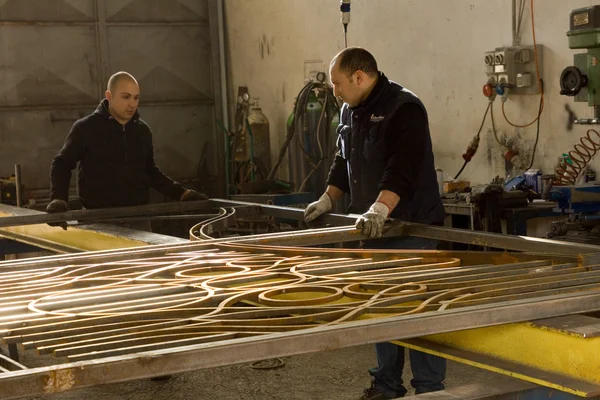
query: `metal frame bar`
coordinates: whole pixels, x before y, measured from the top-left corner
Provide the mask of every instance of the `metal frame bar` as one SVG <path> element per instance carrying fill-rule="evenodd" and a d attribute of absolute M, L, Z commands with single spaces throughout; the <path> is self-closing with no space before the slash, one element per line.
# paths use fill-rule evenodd
<path fill-rule="evenodd" d="M 53 223 L 76 220 L 81 221 L 95 221 L 122 217 L 126 217 L 195 211 L 210 211 L 212 206 L 210 201 L 193 201 L 188 202 L 177 202 L 161 203 L 127 207 L 119 207 L 103 209 L 79 210 L 53 214 L 39 213 L 27 215 L 17 215 L 0 217 L 0 228 L 6 227 L 39 224 Z M 8 212 L 14 212 L 14 208 L 8 209 L 5 207 L 0 206 L 0 214 L 3 210 L 8 210 Z"/>
<path fill-rule="evenodd" d="M 211 60 L 213 84 L 214 112 L 215 120 L 221 120 L 227 126 L 229 126 L 229 107 L 227 95 L 227 73 L 225 59 L 226 59 L 224 41 L 224 27 L 225 21 L 223 13 L 223 5 L 221 0 L 207 0 L 211 49 Z M 217 174 L 219 178 L 219 182 L 226 182 L 221 166 L 226 165 L 225 153 L 226 139 L 222 131 L 215 123 L 213 132 L 216 149 L 216 158 Z M 227 189 L 224 185 L 220 185 L 218 193 L 219 196 L 227 195 Z"/>
<path fill-rule="evenodd" d="M 519 251 L 560 254 L 591 254 L 600 253 L 600 246 L 582 244 L 523 236 L 507 235 L 502 234 L 436 226 L 401 221 L 397 221 L 389 225 L 383 237 L 392 237 L 406 235 L 462 243 L 471 244 L 494 248 Z M 302 209 L 281 206 L 267 205 L 219 199 L 213 199 L 212 202 L 216 205 L 231 207 L 240 206 L 247 206 L 260 207 L 262 213 L 271 217 L 292 219 L 302 221 L 304 212 Z M 355 214 L 327 214 L 320 217 L 317 221 L 321 224 L 328 224 L 336 226 L 343 226 L 353 225 L 359 216 Z M 341 235 L 339 242 L 362 240 L 366 237 L 357 237 L 356 231 L 349 229 L 338 233 Z M 279 244 L 287 244 L 284 238 Z M 305 245 L 302 241 L 297 245 Z"/>
<path fill-rule="evenodd" d="M 207 201 L 162 203 L 142 206 L 80 211 L 70 211 L 66 213 L 13 216 L 0 218 L 0 227 L 34 224 L 51 223 L 74 220 L 96 220 L 147 215 L 155 215 L 160 213 L 211 210 L 215 207 L 243 207 L 271 217 L 291 219 L 302 221 L 304 210 L 290 207 L 267 205 L 219 199 L 214 199 Z M 397 221 L 389 226 L 384 236 L 389 237 L 407 235 L 483 246 L 510 250 L 558 254 L 589 254 L 600 253 L 600 246 L 591 245 L 537 238 L 475 231 Z M 353 225 L 358 215 L 327 214 L 321 217 L 319 223 L 340 226 Z M 348 227 L 338 231 L 340 237 L 335 243 L 368 239 L 360 235 L 356 229 Z M 319 240 L 319 232 L 309 231 L 301 236 L 307 238 L 305 242 L 299 241 L 298 245 L 311 245 L 332 243 L 330 238 Z M 284 245 L 290 243 L 289 237 L 278 237 L 278 239 L 268 243 Z M 249 244 L 255 239 L 245 239 Z"/>
<path fill-rule="evenodd" d="M 54 266 L 66 262 L 74 263 L 118 261 L 133 256 L 154 257 L 173 252 L 193 251 L 227 242 L 235 242 L 240 244 L 269 246 L 286 245 L 303 246 L 364 240 L 369 239 L 351 225 L 342 227 L 315 229 L 289 233 L 282 235 L 274 233 L 233 238 L 205 240 L 197 243 L 171 244 L 148 246 L 123 250 L 111 250 L 45 257 L 43 259 L 21 260 L 18 265 Z M 485 238 L 488 246 L 512 250 L 539 253 L 556 253 L 580 255 L 586 264 L 598 262 L 599 247 L 550 240 L 480 232 L 399 222 L 385 233 L 385 238 L 408 234 L 464 243 L 481 244 Z M 224 204 L 243 206 L 236 209 L 238 214 L 242 210 L 249 214 L 260 211 L 269 216 L 299 220 L 303 218 L 303 210 L 286 207 L 262 205 L 251 203 L 218 200 L 209 202 L 213 204 Z M 324 216 L 324 222 L 342 224 L 353 221 L 354 215 L 343 215 L 329 214 Z M 4 261 L 0 265 L 6 268 L 16 263 Z M 404 226 L 410 226 L 408 232 L 404 231 Z M 167 203 L 175 205 L 187 203 Z"/>
<path fill-rule="evenodd" d="M 173 373 L 250 362 L 272 357 L 288 356 L 397 339 L 406 339 L 436 333 L 468 329 L 477 326 L 487 326 L 590 311 L 600 309 L 600 293 L 583 295 L 579 294 L 560 295 L 533 300 L 510 302 L 504 304 L 469 307 L 458 312 L 451 310 L 440 313 L 428 313 L 375 320 L 350 322 L 346 324 L 315 328 L 299 331 L 266 335 L 259 338 L 254 337 L 229 340 L 216 343 L 200 344 L 87 361 L 78 362 L 51 367 L 36 368 L 0 376 L 0 391 L 5 399 L 53 393 L 91 386 L 100 382 L 106 383 L 157 376 L 166 372 Z"/>

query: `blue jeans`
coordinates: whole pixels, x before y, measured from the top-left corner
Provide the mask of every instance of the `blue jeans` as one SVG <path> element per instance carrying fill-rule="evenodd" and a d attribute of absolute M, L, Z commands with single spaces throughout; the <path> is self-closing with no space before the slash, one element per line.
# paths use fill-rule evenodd
<path fill-rule="evenodd" d="M 369 372 L 373 378 L 375 387 L 387 396 L 393 398 L 402 397 L 407 393 L 407 389 L 403 386 L 402 374 L 405 361 L 405 347 L 386 342 L 375 344 L 378 366 L 370 369 Z M 414 350 L 409 350 L 409 357 L 413 378 L 410 382 L 416 393 L 418 394 L 443 390 L 444 386 L 443 382 L 446 374 L 446 359 Z M 417 249 L 434 250 L 437 246 L 436 240 L 413 237 L 401 237 L 368 241 L 363 244 L 363 248 L 378 249 Z"/>

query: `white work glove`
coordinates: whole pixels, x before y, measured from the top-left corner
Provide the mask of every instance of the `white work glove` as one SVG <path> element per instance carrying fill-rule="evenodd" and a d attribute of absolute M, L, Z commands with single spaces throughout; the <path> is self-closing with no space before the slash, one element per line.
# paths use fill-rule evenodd
<path fill-rule="evenodd" d="M 369 208 L 370 209 L 359 218 L 358 218 L 355 224 L 355 227 L 362 230 L 363 234 L 370 236 L 370 238 L 377 238 L 381 237 L 384 225 L 390 212 L 389 208 L 384 204 L 380 202 L 376 202 Z"/>
<path fill-rule="evenodd" d="M 311 222 L 319 216 L 332 210 L 332 203 L 331 199 L 327 193 L 323 193 L 321 197 L 316 201 L 309 204 L 305 210 L 304 214 L 304 218 L 307 223 Z"/>

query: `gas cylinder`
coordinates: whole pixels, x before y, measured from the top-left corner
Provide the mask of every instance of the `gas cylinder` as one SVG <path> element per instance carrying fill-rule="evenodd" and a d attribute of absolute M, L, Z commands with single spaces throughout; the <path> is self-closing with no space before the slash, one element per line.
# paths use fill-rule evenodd
<path fill-rule="evenodd" d="M 290 180 L 295 184 L 295 190 L 300 190 L 317 193 L 322 192 L 326 189 L 326 183 L 328 172 L 332 162 L 337 136 L 336 131 L 339 124 L 339 113 L 329 104 L 325 110 L 323 109 L 325 101 L 325 90 L 321 88 L 311 90 L 306 99 L 305 107 L 294 107 L 294 111 L 302 113 L 295 126 L 294 138 L 290 144 L 288 155 L 289 159 L 289 172 Z M 296 116 L 293 111 L 286 122 L 289 130 Z M 319 131 L 317 131 L 321 117 L 323 117 Z M 315 165 L 319 168 L 313 172 Z M 306 179 L 310 174 L 310 179 Z"/>
<path fill-rule="evenodd" d="M 254 105 L 251 109 L 248 118 L 248 122 L 251 132 L 248 132 L 247 149 L 247 153 L 250 159 L 257 159 L 263 162 L 268 170 L 271 166 L 270 136 L 269 127 L 269 121 L 262 111 L 258 104 L 258 98 L 256 98 Z"/>

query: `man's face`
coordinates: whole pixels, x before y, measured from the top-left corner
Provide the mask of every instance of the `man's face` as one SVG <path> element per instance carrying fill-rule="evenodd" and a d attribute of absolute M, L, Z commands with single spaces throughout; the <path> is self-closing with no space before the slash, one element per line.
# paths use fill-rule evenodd
<path fill-rule="evenodd" d="M 362 91 L 360 83 L 360 70 L 350 76 L 339 70 L 336 62 L 330 69 L 330 77 L 333 88 L 334 95 L 352 107 L 359 105 L 362 100 Z"/>
<path fill-rule="evenodd" d="M 113 91 L 107 91 L 106 96 L 109 101 L 110 107 L 115 118 L 120 122 L 127 122 L 133 117 L 138 107 L 140 94 L 140 90 L 138 84 L 127 79 L 122 79 L 117 84 Z"/>

